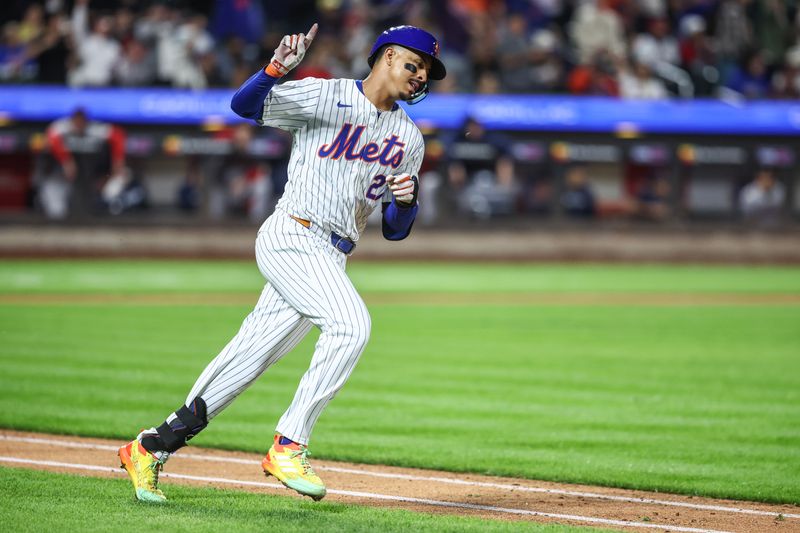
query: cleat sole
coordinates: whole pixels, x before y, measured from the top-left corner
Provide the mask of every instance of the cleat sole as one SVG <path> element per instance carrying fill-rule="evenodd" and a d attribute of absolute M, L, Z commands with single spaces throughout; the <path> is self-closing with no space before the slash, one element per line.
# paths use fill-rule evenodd
<path fill-rule="evenodd" d="M 307 496 L 311 498 L 315 501 L 319 501 L 323 499 L 327 492 L 324 486 L 321 491 L 315 487 L 308 487 L 305 483 L 288 481 L 269 471 L 266 466 L 262 464 L 263 470 L 266 477 L 274 476 L 283 485 L 287 488 L 293 490 L 303 496 Z"/>

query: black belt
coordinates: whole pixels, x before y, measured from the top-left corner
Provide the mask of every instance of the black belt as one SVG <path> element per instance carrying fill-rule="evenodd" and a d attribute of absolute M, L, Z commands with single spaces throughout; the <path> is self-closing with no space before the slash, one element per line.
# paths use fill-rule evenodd
<path fill-rule="evenodd" d="M 331 232 L 329 236 L 330 241 L 335 248 L 346 255 L 351 255 L 357 245 L 350 240 L 341 236 L 335 232 Z M 288 215 L 293 219 L 303 226 L 324 237 L 327 236 L 323 230 L 308 220 L 297 217 L 293 215 Z"/>

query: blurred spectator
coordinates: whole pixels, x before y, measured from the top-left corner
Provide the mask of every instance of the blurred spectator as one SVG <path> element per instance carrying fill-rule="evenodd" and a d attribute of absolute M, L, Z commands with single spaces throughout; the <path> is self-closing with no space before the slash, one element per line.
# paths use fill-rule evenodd
<path fill-rule="evenodd" d="M 589 183 L 587 175 L 586 167 L 582 165 L 573 165 L 566 169 L 564 177 L 564 190 L 560 199 L 560 205 L 565 214 L 571 217 L 578 218 L 591 218 L 595 216 L 596 212 L 596 204 L 595 195 Z"/>
<path fill-rule="evenodd" d="M 786 190 L 783 184 L 777 180 L 773 171 L 762 167 L 757 173 L 754 179 L 740 191 L 738 204 L 741 212 L 746 220 L 760 227 L 768 227 L 777 225 L 781 219 L 782 212 L 786 199 Z"/>
<path fill-rule="evenodd" d="M 484 71 L 479 77 L 476 86 L 475 92 L 479 94 L 495 94 L 500 93 L 501 87 L 499 77 L 494 72 L 488 71 Z"/>
<path fill-rule="evenodd" d="M 505 51 L 499 41 L 497 21 L 484 10 L 479 10 L 470 16 L 468 28 L 470 38 L 466 58 L 472 67 L 468 86 L 472 87 L 475 79 L 484 71 L 497 71 L 501 68 L 502 55 Z"/>
<path fill-rule="evenodd" d="M 368 55 L 375 38 L 368 19 L 368 14 L 362 9 L 353 9 L 345 15 L 342 33 L 342 40 L 343 46 L 340 46 L 340 50 L 349 63 L 347 68 L 353 78 L 364 78 L 368 74 L 369 69 L 365 59 Z M 451 63 L 445 57 L 449 52 L 445 49 L 441 50 L 443 62 L 450 67 Z"/>
<path fill-rule="evenodd" d="M 94 24 L 93 30 L 89 34 L 89 0 L 77 0 L 72 14 L 72 25 L 73 39 L 76 44 L 78 66 L 69 73 L 69 84 L 75 86 L 98 86 L 109 85 L 112 79 L 112 70 L 120 56 L 120 44 L 112 37 L 113 19 L 106 15 L 99 16 Z"/>
<path fill-rule="evenodd" d="M 781 0 L 756 0 L 755 34 L 758 46 L 764 55 L 765 62 L 770 66 L 778 64 L 782 61 L 788 46 L 791 42 L 793 32 L 789 15 L 788 3 Z"/>
<path fill-rule="evenodd" d="M 188 160 L 186 174 L 176 193 L 176 202 L 179 209 L 186 212 L 194 212 L 198 210 L 202 203 L 201 192 L 203 185 L 203 175 L 199 158 L 193 157 Z"/>
<path fill-rule="evenodd" d="M 445 157 L 445 147 L 439 138 L 439 132 L 432 129 L 422 129 L 425 145 L 425 152 L 419 173 L 420 192 L 419 197 L 425 200 L 420 202 L 418 217 L 419 223 L 426 225 L 432 225 L 440 219 L 440 213 L 441 195 L 444 179 L 441 172 L 441 162 Z"/>
<path fill-rule="evenodd" d="M 652 68 L 661 63 L 665 63 L 673 65 L 679 65 L 681 60 L 678 42 L 669 32 L 669 21 L 665 18 L 657 18 L 651 20 L 648 25 L 648 32 L 638 34 L 633 41 L 632 56 L 635 60 L 648 65 Z"/>
<path fill-rule="evenodd" d="M 37 81 L 46 84 L 65 84 L 67 79 L 67 70 L 70 48 L 67 38 L 69 25 L 65 17 L 60 14 L 54 14 L 48 19 L 46 27 L 42 35 L 29 45 L 28 54 L 37 64 Z"/>
<path fill-rule="evenodd" d="M 537 92 L 556 92 L 564 85 L 564 64 L 560 55 L 560 45 L 558 37 L 554 32 L 548 29 L 536 30 L 530 40 L 530 60 L 531 88 Z"/>
<path fill-rule="evenodd" d="M 702 16 L 692 14 L 684 17 L 680 24 L 681 38 L 680 47 L 683 66 L 691 75 L 696 95 L 701 96 L 707 96 L 712 95 L 720 80 L 720 74 L 716 64 L 716 58 L 713 43 L 706 33 L 706 23 Z"/>
<path fill-rule="evenodd" d="M 146 86 L 152 84 L 156 78 L 156 67 L 154 55 L 139 41 L 134 39 L 130 41 L 119 61 L 115 64 L 113 72 L 114 79 L 117 84 L 123 86 Z"/>
<path fill-rule="evenodd" d="M 204 56 L 213 52 L 214 41 L 206 30 L 207 20 L 203 15 L 195 15 L 185 21 L 181 21 L 176 11 L 167 8 L 163 11 L 157 11 L 154 15 L 153 27 L 157 37 L 158 74 L 160 79 L 176 87 L 182 87 L 196 89 L 204 89 L 207 85 L 207 80 L 200 61 Z"/>
<path fill-rule="evenodd" d="M 310 50 L 303 61 L 292 74 L 295 79 L 302 79 L 306 77 L 312 77 L 324 79 L 329 79 L 335 76 L 340 78 L 344 69 L 342 65 L 338 64 L 337 60 L 332 52 L 337 46 L 335 38 L 329 35 L 321 35 L 315 43 L 320 45 L 310 49 Z"/>
<path fill-rule="evenodd" d="M 469 58 L 465 55 L 458 54 L 447 50 L 442 51 L 441 59 L 447 65 L 448 71 L 448 76 L 443 80 L 431 85 L 433 91 L 440 92 L 472 92 L 477 90 L 478 80 L 486 73 L 494 74 L 499 84 L 496 68 L 485 68 L 477 72 L 474 70 Z M 442 82 L 446 82 L 447 90 L 441 90 Z"/>
<path fill-rule="evenodd" d="M 530 90 L 533 79 L 526 20 L 521 14 L 511 14 L 502 30 L 498 48 L 499 67 L 500 79 L 502 87 L 505 92 L 525 92 Z"/>
<path fill-rule="evenodd" d="M 641 15 L 647 19 L 660 19 L 667 16 L 667 8 L 665 0 L 639 0 L 638 7 Z"/>
<path fill-rule="evenodd" d="M 747 7 L 751 0 L 722 0 L 718 9 L 715 22 L 716 29 L 715 34 L 717 56 L 723 63 L 723 77 L 727 72 L 728 66 L 739 61 L 742 53 L 753 46 L 753 30 L 747 12 Z"/>
<path fill-rule="evenodd" d="M 654 76 L 649 66 L 642 62 L 634 61 L 631 69 L 624 68 L 620 69 L 619 78 L 619 93 L 622 98 L 631 99 L 663 99 L 668 96 L 667 91 L 662 81 Z"/>
<path fill-rule="evenodd" d="M 728 80 L 727 87 L 741 94 L 748 99 L 758 99 L 768 97 L 770 90 L 770 80 L 764 63 L 762 54 L 759 52 L 753 52 L 746 56 L 744 62 L 744 68 L 736 67 L 732 70 Z"/>
<path fill-rule="evenodd" d="M 105 123 L 89 120 L 84 110 L 79 108 L 67 117 L 56 120 L 47 129 L 46 134 L 49 152 L 39 166 L 39 202 L 48 218 L 62 219 L 69 214 L 81 217 L 94 213 L 100 198 L 100 191 L 107 177 L 126 176 L 125 161 L 125 134 L 121 128 Z"/>
<path fill-rule="evenodd" d="M 218 40 L 223 41 L 233 35 L 241 37 L 248 43 L 257 43 L 265 32 L 264 22 L 265 18 L 262 3 L 254 0 L 216 0 L 214 11 L 212 16 L 211 31 L 214 37 Z"/>
<path fill-rule="evenodd" d="M 174 20 L 176 16 L 176 12 L 164 4 L 159 2 L 153 2 L 148 8 L 138 19 L 134 24 L 134 37 L 146 44 L 149 47 L 156 47 L 161 35 L 170 32 L 174 29 Z"/>
<path fill-rule="evenodd" d="M 26 10 L 22 20 L 19 25 L 18 33 L 19 39 L 23 44 L 31 43 L 40 37 L 44 30 L 44 11 L 41 5 L 37 3 L 32 3 Z"/>
<path fill-rule="evenodd" d="M 381 27 L 390 27 L 404 23 L 403 17 L 404 13 L 409 7 L 410 2 L 406 0 L 380 0 L 371 2 L 374 12 L 373 16 L 377 25 Z M 487 2 L 478 0 L 480 1 L 471 1 L 450 2 L 453 4 L 458 4 L 460 10 L 473 12 L 472 14 L 486 9 Z"/>
<path fill-rule="evenodd" d="M 35 75 L 35 64 L 28 57 L 25 43 L 20 39 L 19 24 L 13 21 L 5 24 L 2 29 L 2 42 L 0 42 L 0 81 L 7 82 L 16 81 L 21 82 L 33 79 Z"/>
<path fill-rule="evenodd" d="M 468 118 L 463 128 L 450 143 L 446 152 L 449 160 L 447 164 L 447 184 L 456 203 L 455 208 L 463 213 L 479 218 L 489 218 L 496 215 L 509 214 L 514 211 L 518 190 L 514 174 L 514 163 L 509 150 L 510 143 L 505 139 L 486 130 L 479 121 L 473 118 Z"/>
<path fill-rule="evenodd" d="M 209 203 L 209 215 L 213 218 L 219 219 L 231 214 L 245 215 L 252 221 L 262 221 L 267 215 L 273 199 L 272 180 L 272 167 L 252 152 L 251 145 L 253 138 L 253 126 L 248 123 L 242 123 L 222 134 L 231 138 L 231 151 L 226 155 L 210 157 L 205 167 L 210 178 Z"/>
<path fill-rule="evenodd" d="M 614 61 L 607 52 L 599 52 L 590 63 L 579 65 L 571 71 L 567 79 L 567 88 L 572 94 L 581 95 L 594 95 L 615 96 L 619 95 L 619 86 L 616 74 L 617 70 Z"/>
<path fill-rule="evenodd" d="M 144 16 L 135 23 L 134 33 L 135 37 L 155 50 L 157 70 L 157 78 L 161 83 L 172 84 L 175 66 L 187 53 L 177 38 L 178 13 L 167 4 L 155 3 L 146 11 Z"/>
<path fill-rule="evenodd" d="M 680 67 L 681 61 L 681 55 L 678 40 L 669 33 L 669 23 L 665 16 L 648 21 L 648 32 L 638 34 L 633 41 L 631 59 L 635 63 L 642 63 L 650 69 L 656 78 L 663 80 L 664 88 L 688 98 L 694 96 L 694 85 L 688 73 Z"/>
<path fill-rule="evenodd" d="M 237 75 L 237 71 L 243 69 L 249 77 L 257 67 L 251 67 L 251 63 L 260 65 L 270 60 L 271 55 L 266 57 L 259 57 L 259 49 L 254 45 L 248 45 L 240 36 L 230 36 L 223 42 L 222 46 L 218 46 L 215 51 L 216 63 L 216 70 L 218 75 L 225 85 L 234 86 L 238 87 L 242 84 L 235 84 L 233 80 Z"/>
<path fill-rule="evenodd" d="M 585 64 L 591 62 L 598 52 L 608 52 L 615 60 L 626 56 L 625 32 L 621 18 L 611 7 L 611 0 L 588 0 L 578 7 L 573 17 L 570 28 L 570 36 L 577 50 L 579 62 Z"/>
<path fill-rule="evenodd" d="M 548 26 L 555 20 L 563 16 L 566 2 L 563 0 L 507 0 L 506 4 L 509 11 L 523 13 L 528 21 L 529 28 L 543 28 Z"/>
<path fill-rule="evenodd" d="M 779 98 L 794 99 L 800 99 L 800 44 L 786 51 L 783 67 L 773 76 L 772 83 L 773 95 Z"/>
<path fill-rule="evenodd" d="M 652 174 L 640 184 L 632 205 L 632 216 L 638 219 L 656 221 L 662 221 L 668 218 L 672 212 L 670 201 L 672 187 L 668 178 L 657 174 Z"/>
<path fill-rule="evenodd" d="M 129 9 L 124 7 L 117 10 L 113 19 L 113 32 L 114 37 L 120 44 L 125 51 L 130 43 L 135 39 L 134 30 L 135 17 L 133 12 Z"/>

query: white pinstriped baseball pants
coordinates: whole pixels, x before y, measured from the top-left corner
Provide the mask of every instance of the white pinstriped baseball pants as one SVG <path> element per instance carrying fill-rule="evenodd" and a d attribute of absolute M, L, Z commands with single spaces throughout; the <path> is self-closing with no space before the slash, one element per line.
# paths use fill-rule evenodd
<path fill-rule="evenodd" d="M 371 322 L 366 306 L 345 272 L 346 256 L 333 247 L 331 243 L 290 218 L 286 213 L 276 210 L 260 228 L 256 242 L 257 265 L 267 281 L 259 300 L 254 309 L 245 319 L 238 333 L 200 375 L 187 398 L 187 405 L 198 395 L 206 402 L 209 421 L 216 416 L 268 368 L 295 347 L 314 325 L 321 331 L 309 369 L 302 377 L 292 403 L 282 416 L 276 428 L 279 433 L 299 443 L 307 444 L 314 426 L 323 409 L 347 381 L 369 339 Z"/>

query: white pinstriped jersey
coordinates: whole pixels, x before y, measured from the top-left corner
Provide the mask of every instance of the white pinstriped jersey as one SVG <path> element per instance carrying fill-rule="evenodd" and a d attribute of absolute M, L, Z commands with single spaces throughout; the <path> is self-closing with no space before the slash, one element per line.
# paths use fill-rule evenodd
<path fill-rule="evenodd" d="M 265 99 L 261 124 L 286 130 L 294 134 L 288 169 L 288 182 L 277 208 L 309 221 L 328 231 L 333 231 L 355 242 L 363 231 L 369 214 L 384 200 L 389 201 L 391 197 L 385 182 L 386 176 L 406 173 L 417 176 L 425 153 L 422 134 L 401 107 L 397 106 L 391 111 L 379 111 L 361 91 L 355 80 L 306 78 L 298 81 L 290 81 L 274 87 Z"/>

